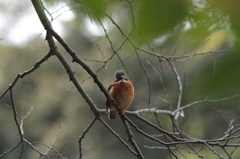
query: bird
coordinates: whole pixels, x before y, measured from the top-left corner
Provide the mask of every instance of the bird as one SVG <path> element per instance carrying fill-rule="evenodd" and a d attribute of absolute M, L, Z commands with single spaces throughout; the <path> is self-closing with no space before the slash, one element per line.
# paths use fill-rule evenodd
<path fill-rule="evenodd" d="M 124 114 L 125 111 L 130 105 L 131 104 L 134 97 L 134 87 L 132 83 L 125 77 L 125 74 L 123 70 L 119 70 L 115 72 L 115 74 L 116 80 L 108 87 L 108 91 L 111 97 L 117 102 L 118 106 L 122 109 L 121 114 L 121 115 Z M 118 112 L 114 105 L 108 100 L 106 102 L 107 111 L 109 112 L 109 116 L 107 116 L 111 119 L 115 119 L 117 117 L 118 113 Z"/>

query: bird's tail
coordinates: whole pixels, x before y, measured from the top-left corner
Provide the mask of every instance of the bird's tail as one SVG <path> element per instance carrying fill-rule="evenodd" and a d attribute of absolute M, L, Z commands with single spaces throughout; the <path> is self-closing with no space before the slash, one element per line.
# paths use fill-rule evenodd
<path fill-rule="evenodd" d="M 118 112 L 116 111 L 110 111 L 109 116 L 110 119 L 115 119 L 118 114 Z"/>

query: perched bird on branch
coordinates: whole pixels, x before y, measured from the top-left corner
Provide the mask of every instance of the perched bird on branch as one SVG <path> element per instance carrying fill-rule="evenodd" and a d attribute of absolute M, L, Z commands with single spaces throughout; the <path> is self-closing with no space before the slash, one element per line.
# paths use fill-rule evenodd
<path fill-rule="evenodd" d="M 114 98 L 120 108 L 122 109 L 121 114 L 124 114 L 124 112 L 130 105 L 134 97 L 134 87 L 130 81 L 125 77 L 125 75 L 124 71 L 120 70 L 117 70 L 115 74 L 116 79 L 113 84 L 110 85 L 108 89 L 109 94 Z M 110 111 L 109 116 L 110 119 L 115 119 L 118 114 L 118 112 L 114 105 L 108 100 L 106 102 L 107 110 Z"/>

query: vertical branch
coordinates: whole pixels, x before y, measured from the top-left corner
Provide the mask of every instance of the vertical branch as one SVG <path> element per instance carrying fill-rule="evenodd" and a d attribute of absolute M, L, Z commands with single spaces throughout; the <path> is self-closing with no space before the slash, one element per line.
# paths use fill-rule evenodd
<path fill-rule="evenodd" d="M 138 159 L 144 159 L 144 157 L 136 142 L 135 141 L 133 136 L 134 136 L 126 119 L 127 119 L 125 115 L 122 115 L 120 116 L 125 128 L 126 132 L 128 135 L 128 140 L 132 145 L 138 155 Z"/>
<path fill-rule="evenodd" d="M 139 53 L 136 51 L 138 50 L 135 50 L 136 52 L 137 57 L 141 67 L 143 69 L 144 73 L 147 78 L 148 84 L 148 92 L 149 90 L 148 95 L 148 108 L 150 108 L 151 98 L 151 91 L 150 78 L 146 71 L 146 70 L 143 64 L 142 63 L 141 58 L 140 60 Z"/>
<path fill-rule="evenodd" d="M 15 107 L 14 97 L 13 96 L 13 91 L 11 87 L 10 91 L 10 95 L 12 106 L 14 118 L 15 123 L 17 127 L 19 135 L 21 140 L 22 146 L 21 152 L 19 157 L 20 159 L 23 153 L 24 148 L 23 137 L 23 132 L 24 134 L 23 130 L 22 130 L 20 125 L 17 119 L 17 115 L 18 117 L 17 112 L 17 111 Z"/>
<path fill-rule="evenodd" d="M 166 99 L 163 99 L 163 101 L 169 104 L 171 111 L 172 109 L 172 105 L 170 100 L 169 99 L 168 93 L 167 92 L 164 77 L 165 79 L 164 75 L 164 71 L 163 71 L 160 59 L 159 60 L 161 68 L 161 73 L 162 71 L 163 79 L 160 75 L 160 74 L 154 66 L 148 61 L 147 62 L 152 68 L 156 74 L 162 86 L 165 96 Z"/>
<path fill-rule="evenodd" d="M 176 79 L 178 83 L 179 89 L 179 94 L 178 98 L 177 109 L 179 109 L 181 105 L 183 90 L 183 88 L 180 76 L 178 73 L 178 72 L 174 66 L 169 60 L 170 59 L 167 60 L 171 67 L 175 75 Z"/>
<path fill-rule="evenodd" d="M 172 111 L 173 108 L 170 100 L 169 99 L 169 98 L 166 87 L 165 78 L 165 74 L 164 73 L 165 69 L 163 68 L 162 61 L 160 57 L 158 57 L 159 64 L 161 69 L 162 77 L 163 75 L 162 80 L 162 84 L 164 92 L 166 99 L 168 99 L 170 108 Z M 168 67 L 167 65 L 166 69 Z"/>
<path fill-rule="evenodd" d="M 20 124 L 20 128 L 22 136 L 24 134 L 23 125 L 24 116 L 23 113 L 23 108 L 21 103 L 20 102 L 21 111 Z"/>
<path fill-rule="evenodd" d="M 135 16 L 134 18 L 133 7 L 131 1 L 127 1 L 129 4 L 132 17 L 132 21 L 133 29 L 134 31 L 136 27 Z"/>
<path fill-rule="evenodd" d="M 95 122 L 97 118 L 95 116 L 93 119 L 87 127 L 83 132 L 81 136 L 80 136 L 78 141 L 79 147 L 79 159 L 83 158 L 82 157 L 82 141 L 85 136 L 86 133 L 88 132 Z"/>

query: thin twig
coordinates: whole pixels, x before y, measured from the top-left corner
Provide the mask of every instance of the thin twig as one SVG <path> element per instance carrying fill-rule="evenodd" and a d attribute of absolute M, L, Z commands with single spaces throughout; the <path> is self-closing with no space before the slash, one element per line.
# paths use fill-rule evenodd
<path fill-rule="evenodd" d="M 132 149 L 121 137 L 121 136 L 114 131 L 102 118 L 99 118 L 99 119 L 103 124 L 106 128 L 107 126 L 107 128 L 113 135 L 117 137 L 118 140 L 128 148 L 128 150 L 136 156 L 138 156 L 138 154 L 133 150 Z"/>
<path fill-rule="evenodd" d="M 4 151 L 1 155 L 0 153 L 0 158 L 10 153 L 16 149 L 22 142 L 22 141 L 21 139 L 18 143 L 9 150 L 5 152 Z"/>
<path fill-rule="evenodd" d="M 13 94 L 13 91 L 11 87 L 10 91 L 10 95 L 12 106 L 14 118 L 15 123 L 17 127 L 18 131 L 21 141 L 21 146 L 22 144 L 20 155 L 19 157 L 20 159 L 23 153 L 24 147 L 23 138 L 24 140 L 23 136 L 23 132 L 24 133 L 22 129 L 21 130 L 21 125 L 19 123 L 17 119 L 17 111 L 15 105 Z"/>
<path fill-rule="evenodd" d="M 60 126 L 58 131 L 51 145 L 48 149 L 49 150 L 45 150 L 47 151 L 43 154 L 47 155 L 51 149 L 53 149 L 56 143 L 56 141 L 57 141 L 60 134 L 63 126 L 64 126 L 64 123 L 66 119 L 68 116 L 68 115 L 67 113 L 64 119 L 64 120 Z"/>
<path fill-rule="evenodd" d="M 79 147 L 79 159 L 83 158 L 82 157 L 82 141 L 86 134 L 88 132 L 95 122 L 97 118 L 95 116 L 93 119 L 87 127 L 83 132 L 81 136 L 80 136 L 78 141 Z"/>
<path fill-rule="evenodd" d="M 139 159 L 144 159 L 144 157 L 140 149 L 139 148 L 139 147 L 135 141 L 133 136 L 134 136 L 132 132 L 128 123 L 129 121 L 125 115 L 124 114 L 120 116 L 124 126 L 127 134 L 128 136 L 128 140 L 131 144 L 135 150 L 137 154 L 138 158 Z"/>
<path fill-rule="evenodd" d="M 146 107 L 150 108 L 151 98 L 151 88 L 150 81 L 150 77 L 147 72 L 143 64 L 142 63 L 142 62 L 138 53 L 136 49 L 136 54 L 141 67 L 143 71 L 146 78 L 147 78 L 148 84 L 148 106 Z"/>
<path fill-rule="evenodd" d="M 23 73 L 19 73 L 15 79 L 14 80 L 3 93 L 0 97 L 0 99 L 11 89 L 13 88 L 20 78 L 24 78 L 27 74 L 28 75 L 34 71 L 38 68 L 39 68 L 41 64 L 48 60 L 48 58 L 52 56 L 52 52 L 50 52 L 41 59 L 35 63 L 33 67 L 28 70 L 24 71 Z"/>

